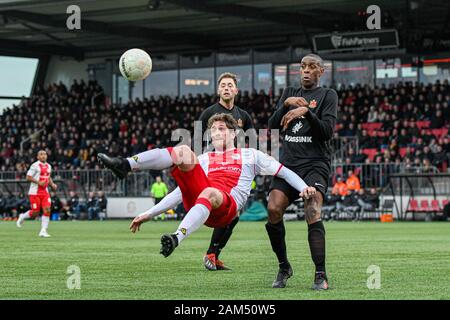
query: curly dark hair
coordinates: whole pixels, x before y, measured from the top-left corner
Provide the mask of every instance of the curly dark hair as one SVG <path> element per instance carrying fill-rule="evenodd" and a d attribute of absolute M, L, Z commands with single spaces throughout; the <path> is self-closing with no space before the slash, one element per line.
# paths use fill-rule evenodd
<path fill-rule="evenodd" d="M 210 129 L 212 127 L 213 123 L 218 121 L 222 121 L 226 124 L 227 128 L 235 130 L 239 128 L 238 125 L 237 121 L 235 119 L 232 115 L 223 113 L 219 113 L 221 114 L 217 114 L 210 117 L 208 121 L 208 129 Z"/>

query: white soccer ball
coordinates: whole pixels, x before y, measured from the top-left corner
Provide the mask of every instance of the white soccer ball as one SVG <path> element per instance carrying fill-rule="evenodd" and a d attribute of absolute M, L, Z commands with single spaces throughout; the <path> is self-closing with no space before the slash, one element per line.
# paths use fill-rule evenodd
<path fill-rule="evenodd" d="M 145 79 L 151 72 L 152 68 L 152 62 L 151 58 L 148 53 L 141 49 L 133 48 L 135 49 L 130 49 L 123 53 L 119 61 L 119 68 L 121 73 L 127 80 L 132 81 L 137 81 Z"/>

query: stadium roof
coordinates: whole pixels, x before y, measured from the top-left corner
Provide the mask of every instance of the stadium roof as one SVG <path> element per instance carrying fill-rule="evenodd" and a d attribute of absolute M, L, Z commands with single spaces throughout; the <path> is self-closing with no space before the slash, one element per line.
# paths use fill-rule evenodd
<path fill-rule="evenodd" d="M 2 0 L 0 4 L 0 53 L 29 54 L 44 55 L 53 54 L 71 56 L 77 58 L 121 50 L 132 47 L 151 48 L 151 52 L 194 52 L 248 47 L 291 46 L 311 48 L 311 35 L 336 31 L 364 30 L 366 17 L 357 14 L 364 11 L 374 1 L 329 0 L 325 1 L 311 0 L 168 0 L 46 0 L 39 1 L 19 0 Z M 381 7 L 383 17 L 382 26 L 397 27 L 403 46 L 415 37 L 420 37 L 428 33 L 440 37 L 450 26 L 450 3 L 445 0 L 411 0 L 405 1 L 377 0 L 376 4 Z M 70 31 L 66 28 L 67 6 L 77 4 L 81 9 L 81 30 Z"/>

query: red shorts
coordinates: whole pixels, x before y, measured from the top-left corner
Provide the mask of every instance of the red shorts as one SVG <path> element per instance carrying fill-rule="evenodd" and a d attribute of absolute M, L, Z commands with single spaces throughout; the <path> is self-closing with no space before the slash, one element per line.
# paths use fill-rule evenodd
<path fill-rule="evenodd" d="M 211 186 L 210 182 L 207 177 L 200 164 L 196 164 L 192 170 L 188 171 L 181 171 L 177 166 L 172 170 L 172 174 L 182 193 L 183 204 L 186 211 L 188 212 L 195 204 L 201 192 L 205 189 Z M 227 192 L 220 190 L 223 196 L 223 201 L 220 207 L 212 210 L 205 224 L 206 226 L 214 228 L 217 227 L 224 227 L 230 224 L 237 214 L 237 204 L 231 195 Z"/>
<path fill-rule="evenodd" d="M 40 195 L 29 195 L 29 198 L 32 212 L 40 212 L 41 208 L 50 208 L 51 204 L 51 199 L 49 194 L 44 194 Z"/>

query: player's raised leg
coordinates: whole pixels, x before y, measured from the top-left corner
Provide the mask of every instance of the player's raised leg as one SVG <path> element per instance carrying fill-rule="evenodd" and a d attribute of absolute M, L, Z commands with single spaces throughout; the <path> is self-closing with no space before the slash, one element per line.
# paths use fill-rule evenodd
<path fill-rule="evenodd" d="M 223 196 L 221 191 L 215 188 L 208 187 L 201 192 L 194 205 L 188 212 L 180 224 L 175 233 L 163 235 L 161 239 L 161 249 L 160 253 L 167 257 L 171 254 L 178 245 L 188 236 L 197 230 L 207 221 L 211 211 L 220 207 L 223 201 Z"/>
<path fill-rule="evenodd" d="M 133 170 L 161 170 L 169 168 L 173 165 L 184 166 L 184 170 L 190 170 L 198 162 L 195 155 L 189 147 L 183 145 L 183 146 L 164 148 L 159 148 L 143 152 L 128 158 L 110 157 L 105 154 L 101 153 L 98 154 L 98 158 L 101 163 L 112 171 L 117 177 L 121 179 L 125 178 L 128 173 Z"/>
<path fill-rule="evenodd" d="M 321 217 L 321 209 L 323 202 L 323 198 L 322 194 L 318 192 L 309 199 L 305 200 L 305 218 L 308 225 L 308 240 L 312 259 L 315 265 L 315 276 L 314 283 L 312 287 L 313 290 L 328 290 L 328 280 L 326 275 L 325 262 L 325 229 Z"/>
<path fill-rule="evenodd" d="M 293 275 L 293 271 L 287 257 L 287 252 L 285 238 L 285 228 L 283 220 L 283 215 L 286 209 L 289 205 L 289 199 L 282 190 L 274 189 L 269 193 L 268 210 L 268 221 L 266 225 L 266 229 L 271 243 L 272 248 L 277 257 L 279 264 L 279 271 L 272 285 L 273 288 L 285 288 L 288 279 Z"/>

